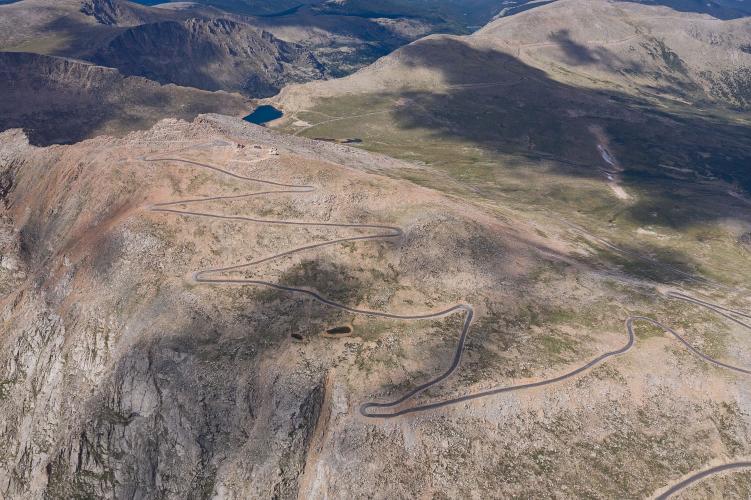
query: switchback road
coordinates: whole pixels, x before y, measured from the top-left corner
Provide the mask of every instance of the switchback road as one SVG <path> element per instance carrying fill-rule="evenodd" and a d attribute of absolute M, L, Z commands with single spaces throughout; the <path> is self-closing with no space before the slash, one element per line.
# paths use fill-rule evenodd
<path fill-rule="evenodd" d="M 725 472 L 746 469 L 751 469 L 751 461 L 743 461 L 741 462 L 737 462 L 729 463 L 707 469 L 696 473 L 672 486 L 663 493 L 655 497 L 656 500 L 665 500 L 676 493 L 698 482 L 711 476 Z"/>
<path fill-rule="evenodd" d="M 209 284 L 255 285 L 307 296 L 323 304 L 355 314 L 407 321 L 435 319 L 458 313 L 464 314 L 464 320 L 450 364 L 441 374 L 414 388 L 397 399 L 387 402 L 366 402 L 358 409 L 363 417 L 389 419 L 458 404 L 485 397 L 552 385 L 571 379 L 611 358 L 628 352 L 635 344 L 634 324 L 639 322 L 653 325 L 670 334 L 688 350 L 702 360 L 721 368 L 745 375 L 751 375 L 751 369 L 736 366 L 714 359 L 691 345 L 684 337 L 671 328 L 650 317 L 637 315 L 625 318 L 626 344 L 607 352 L 567 372 L 547 379 L 512 385 L 502 386 L 467 394 L 405 407 L 403 405 L 450 376 L 459 368 L 474 314 L 472 306 L 468 304 L 458 304 L 440 311 L 409 315 L 397 314 L 352 307 L 333 301 L 310 289 L 283 285 L 261 280 L 221 277 L 225 273 L 245 269 L 282 257 L 318 248 L 349 242 L 400 238 L 404 234 L 400 228 L 386 225 L 275 220 L 185 210 L 174 207 L 203 202 L 236 199 L 273 194 L 299 194 L 313 192 L 315 188 L 309 185 L 287 184 L 245 176 L 211 165 L 181 158 L 164 157 L 160 158 L 141 158 L 148 162 L 165 162 L 182 163 L 198 168 L 205 169 L 243 181 L 272 186 L 279 189 L 252 192 L 239 195 L 196 198 L 154 204 L 149 208 L 153 211 L 192 217 L 199 217 L 249 223 L 290 226 L 344 228 L 370 231 L 370 234 L 335 239 L 299 247 L 245 263 L 197 271 L 193 275 L 194 282 Z M 687 302 L 712 311 L 744 327 L 751 329 L 751 325 L 744 320 L 751 319 L 751 315 L 678 292 L 668 292 L 666 297 Z M 700 472 L 671 487 L 658 498 L 664 498 L 708 476 L 728 470 L 749 467 L 749 462 L 734 462 Z"/>
<path fill-rule="evenodd" d="M 631 316 L 625 320 L 627 339 L 623 346 L 604 353 L 580 366 L 560 375 L 547 379 L 520 384 L 496 387 L 486 390 L 404 408 L 399 407 L 452 375 L 459 367 L 474 313 L 472 306 L 468 304 L 459 304 L 440 311 L 409 315 L 404 315 L 351 307 L 331 300 L 310 289 L 283 285 L 269 281 L 221 277 L 223 273 L 245 269 L 279 258 L 314 249 L 348 242 L 398 238 L 403 235 L 401 228 L 386 225 L 274 220 L 242 216 L 234 216 L 172 208 L 193 203 L 244 198 L 272 194 L 297 194 L 313 192 L 315 188 L 309 185 L 288 184 L 245 176 L 211 165 L 180 158 L 165 157 L 143 159 L 150 162 L 177 162 L 208 170 L 243 181 L 273 186 L 282 189 L 259 191 L 239 195 L 196 198 L 154 204 L 150 210 L 185 216 L 192 216 L 240 222 L 274 225 L 343 228 L 373 231 L 373 234 L 345 237 L 299 247 L 245 263 L 196 271 L 192 277 L 197 283 L 218 284 L 255 285 L 308 296 L 326 305 L 355 314 L 401 320 L 424 320 L 441 318 L 456 313 L 464 313 L 464 320 L 451 362 L 446 370 L 434 378 L 416 387 L 397 399 L 389 402 L 367 402 L 360 406 L 360 413 L 365 417 L 391 418 L 457 404 L 485 397 L 555 384 L 574 377 L 612 357 L 624 354 L 632 348 L 635 342 L 634 323 L 639 322 L 651 324 L 672 335 L 691 352 L 703 360 L 719 367 L 745 374 L 751 374 L 751 370 L 730 365 L 710 357 L 695 348 L 682 336 L 671 328 L 647 316 Z M 751 319 L 749 315 L 676 292 L 669 292 L 668 297 L 688 302 L 708 309 L 750 329 L 750 325 L 728 314 Z"/>

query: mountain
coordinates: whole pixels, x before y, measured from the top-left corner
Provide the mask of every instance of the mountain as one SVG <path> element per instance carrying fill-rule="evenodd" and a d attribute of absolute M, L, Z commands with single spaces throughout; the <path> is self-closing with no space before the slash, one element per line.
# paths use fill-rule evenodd
<path fill-rule="evenodd" d="M 103 43 L 116 33 L 116 28 L 101 24 L 96 19 L 81 12 L 82 4 L 80 0 L 62 0 L 54 2 L 47 0 L 24 0 L 0 6 L 0 51 L 28 52 L 72 56 L 84 54 L 94 46 Z"/>
<path fill-rule="evenodd" d="M 5 97 L 0 104 L 0 130 L 18 127 L 25 129 L 33 144 L 42 144 L 75 142 L 102 134 L 121 135 L 137 128 L 148 128 L 161 118 L 168 117 L 191 119 L 200 113 L 211 111 L 243 116 L 251 106 L 246 99 L 236 94 L 207 92 L 173 85 L 162 85 L 140 77 L 126 77 L 116 70 L 55 57 L 22 53 L 0 53 L 0 90 Z"/>
<path fill-rule="evenodd" d="M 198 17 L 209 19 L 224 14 L 216 9 L 205 8 L 199 9 L 159 8 L 144 6 L 124 0 L 22 0 L 15 3 L 0 6 L 0 51 L 28 52 L 82 59 L 86 58 L 128 28 L 145 24 L 169 21 L 181 22 Z"/>
<path fill-rule="evenodd" d="M 26 0 L 0 7 L 0 45 L 16 52 L 0 53 L 1 124 L 0 158 L 0 498 L 189 498 L 668 498 L 750 498 L 751 258 L 751 113 L 747 88 L 749 20 L 729 13 L 734 0 L 706 3 L 675 0 L 676 8 L 613 0 L 561 0 L 551 3 L 426 0 L 276 2 L 248 0 L 209 3 L 143 7 L 101 0 L 83 13 L 79 1 Z M 216 87 L 241 87 L 255 74 L 262 94 L 296 79 L 329 78 L 284 86 L 278 95 L 250 103 L 243 95 L 162 84 L 124 71 Z M 239 118 L 252 105 L 277 116 L 263 128 Z M 83 62 L 102 55 L 123 71 Z M 345 78 L 332 79 L 380 55 L 385 55 Z M 326 70 L 309 75 L 312 54 Z M 495 18 L 475 32 L 472 22 Z M 453 34 L 424 34 L 449 26 Z"/>
<path fill-rule="evenodd" d="M 246 92 L 255 98 L 277 93 L 284 84 L 347 75 L 417 38 L 436 31 L 467 32 L 494 15 L 495 1 L 475 0 L 470 3 L 430 0 L 408 3 L 396 1 L 378 3 L 313 1 L 308 3 L 249 2 L 175 2 L 157 6 L 141 5 L 124 0 L 25 0 L 9 5 L 0 5 L 0 50 L 31 52 L 85 60 L 120 69 L 124 74 L 144 76 L 157 81 L 214 90 L 220 89 Z"/>
<path fill-rule="evenodd" d="M 0 411 L 3 415 L 0 482 L 3 498 L 254 497 L 306 498 L 349 497 L 376 490 L 388 497 L 412 497 L 428 490 L 452 497 L 507 495 L 541 497 L 567 490 L 572 496 L 643 497 L 668 486 L 719 453 L 746 453 L 748 421 L 738 402 L 747 379 L 711 366 L 646 320 L 635 320 L 636 341 L 623 324 L 624 310 L 653 315 L 668 324 L 691 325 L 691 339 L 720 359 L 739 364 L 734 347 L 748 347 L 748 335 L 696 305 L 654 292 L 659 280 L 697 292 L 712 286 L 692 270 L 641 260 L 637 279 L 631 267 L 606 267 L 610 255 L 593 251 L 596 240 L 529 205 L 500 205 L 464 195 L 457 183 L 441 171 L 329 143 L 286 136 L 227 117 L 204 114 L 190 123 L 170 119 L 121 138 L 101 137 L 68 146 L 33 147 L 19 130 L 0 134 L 0 303 L 3 333 L 0 337 Z M 363 403 L 394 401 L 432 380 L 429 391 L 382 409 L 363 410 Z M 401 176 L 436 179 L 452 196 L 416 185 Z M 748 491 L 742 479 L 727 478 L 719 492 Z M 366 416 L 400 409 L 414 412 L 391 418 Z M 505 393 L 502 388 L 525 383 L 540 385 Z M 593 369 L 570 373 L 594 359 Z M 612 478 L 634 473 L 627 482 Z M 455 372 L 450 360 L 462 358 Z M 594 460 L 598 467 L 580 474 Z"/>
<path fill-rule="evenodd" d="M 189 4 L 197 13 L 207 6 L 223 9 L 229 18 L 259 27 L 286 41 L 299 44 L 312 51 L 333 77 L 345 76 L 387 54 L 399 47 L 429 33 L 442 32 L 467 33 L 486 23 L 500 10 L 496 0 L 422 0 L 418 1 L 386 0 L 364 2 L 357 0 L 340 1 L 316 0 L 301 2 L 208 0 Z M 168 3 L 159 6 L 163 8 L 183 3 Z"/>
<path fill-rule="evenodd" d="M 164 83 L 172 83 L 210 90 L 240 90 L 255 96 L 266 96 L 275 94 L 284 84 L 322 78 L 325 74 L 324 69 L 311 53 L 295 45 L 279 40 L 268 32 L 260 31 L 250 26 L 223 19 L 206 20 L 192 19 L 182 23 L 168 22 L 149 24 L 128 29 L 94 54 L 92 60 L 98 64 L 116 68 L 125 74 L 142 76 Z"/>
<path fill-rule="evenodd" d="M 204 89 L 241 91 L 253 97 L 273 95 L 285 84 L 323 78 L 327 72 L 310 51 L 293 43 L 286 42 L 261 29 L 248 24 L 244 18 L 233 20 L 217 17 L 221 12 L 209 9 L 164 9 L 142 6 L 122 0 L 87 0 L 83 2 L 66 0 L 50 5 L 48 0 L 26 0 L 18 4 L 0 6 L 0 50 L 19 52 L 33 52 L 86 60 L 99 65 L 119 69 L 121 73 L 132 76 L 142 76 L 163 83 L 170 83 Z"/>
<path fill-rule="evenodd" d="M 513 232 L 481 212 L 432 191 L 387 178 L 389 170 L 405 166 L 401 162 L 340 146 L 281 136 L 232 118 L 210 114 L 189 123 L 171 120 L 121 138 L 101 137 L 68 146 L 32 147 L 18 130 L 0 134 L 2 263 L 0 277 L 3 334 L 0 338 L 0 410 L 3 414 L 0 489 L 4 498 L 53 497 L 129 497 L 223 495 L 238 498 L 266 496 L 270 491 L 285 499 L 316 490 L 317 451 L 325 438 L 353 447 L 352 464 L 361 464 L 379 446 L 390 446 L 395 437 L 375 435 L 365 443 L 347 434 L 379 429 L 379 424 L 364 422 L 349 408 L 388 390 L 393 374 L 383 363 L 399 363 L 407 352 L 421 360 L 409 370 L 440 371 L 451 346 L 429 340 L 440 331 L 453 338 L 459 316 L 418 323 L 371 320 L 307 301 L 306 296 L 263 287 L 201 284 L 188 278 L 197 269 L 235 263 L 324 239 L 382 233 L 377 227 L 326 227 L 326 223 L 384 224 L 404 227 L 404 237 L 365 242 L 323 247 L 278 260 L 272 266 L 229 273 L 235 277 L 256 275 L 292 286 L 306 286 L 342 303 L 381 310 L 432 310 L 459 299 L 452 294 L 474 294 L 475 278 L 488 285 L 502 279 L 523 280 L 520 269 L 508 270 L 499 256 L 514 254 L 530 263 L 551 260 L 537 251 L 532 230 L 519 223 Z M 321 221 L 320 227 L 293 227 L 187 216 L 153 209 L 174 199 L 179 203 L 165 208 L 210 213 L 257 215 L 265 219 Z M 352 325 L 366 337 L 331 338 L 318 333 L 342 324 Z M 289 187 L 277 193 L 263 181 L 316 185 L 315 191 Z M 385 334 L 401 344 L 403 355 L 376 341 Z M 346 497 L 356 483 L 348 480 L 330 486 Z M 406 344 L 393 335 L 405 327 L 414 331 Z M 367 481 L 379 482 L 386 469 L 369 471 Z M 450 288 L 439 305 L 430 303 Z M 248 196 L 260 188 L 271 193 Z"/>
<path fill-rule="evenodd" d="M 561 80 L 582 85 L 590 82 L 631 93 L 668 96 L 699 104 L 711 101 L 741 108 L 751 107 L 751 21 L 744 19 L 722 21 L 706 16 L 679 13 L 669 9 L 614 2 L 575 3 L 563 1 L 538 9 L 494 21 L 476 33 L 476 38 L 505 42 L 499 49 L 514 55 L 529 65 L 543 70 Z"/>
<path fill-rule="evenodd" d="M 410 5 L 397 2 L 372 5 L 373 11 L 356 2 L 312 2 L 308 4 L 268 2 L 210 2 L 206 3 L 176 2 L 157 6 L 141 5 L 124 0 L 24 0 L 0 8 L 0 50 L 34 52 L 89 60 L 101 64 L 111 61 L 125 68 L 137 69 L 140 56 L 153 76 L 164 72 L 153 79 L 182 84 L 192 80 L 201 82 L 204 88 L 217 89 L 222 79 L 229 81 L 233 90 L 241 89 L 242 71 L 234 66 L 248 66 L 244 59 L 250 47 L 263 48 L 264 59 L 256 64 L 269 74 L 258 76 L 257 86 L 267 89 L 276 88 L 279 84 L 269 82 L 275 79 L 281 82 L 298 81 L 297 76 L 289 80 L 289 75 L 273 75 L 275 70 L 268 57 L 280 53 L 277 70 L 291 61 L 303 68 L 299 77 L 320 78 L 326 74 L 344 76 L 407 43 L 436 30 L 463 31 L 467 29 L 457 19 L 467 17 L 460 13 L 444 16 L 443 11 L 430 3 Z M 203 74 L 205 61 L 193 61 L 200 68 L 195 75 L 187 76 L 188 69 L 182 59 L 193 54 L 191 44 L 198 44 L 194 51 L 222 55 L 209 75 Z M 325 69 L 312 66 L 290 52 L 309 50 Z M 173 52 L 166 50 L 159 37 L 164 31 L 170 43 L 180 44 Z M 267 31 L 279 40 L 258 40 L 257 31 Z M 154 62 L 139 51 L 155 52 Z M 287 41 L 286 49 L 279 46 Z"/>
<path fill-rule="evenodd" d="M 411 64 L 422 72 L 430 72 L 440 79 L 442 70 L 437 50 L 431 54 L 430 49 L 442 43 L 458 47 L 446 55 L 454 59 L 462 46 L 479 48 L 486 52 L 508 55 L 510 60 L 545 72 L 557 80 L 584 86 L 610 88 L 646 96 L 666 96 L 691 100 L 698 103 L 711 101 L 741 108 L 748 105 L 749 68 L 751 64 L 751 23 L 745 19 L 722 21 L 709 17 L 678 13 L 664 8 L 647 7 L 627 2 L 575 2 L 564 0 L 516 15 L 497 19 L 468 37 L 430 37 L 410 45 L 350 78 L 310 87 L 332 94 L 349 86 L 358 87 L 370 80 L 369 88 L 380 88 L 384 79 L 396 76 L 386 90 L 409 84 L 399 76 L 405 65 Z M 479 78 L 479 69 L 466 78 Z M 405 64 L 406 59 L 415 60 Z"/>
<path fill-rule="evenodd" d="M 546 158 L 568 162 L 607 179 L 598 169 L 613 170 L 602 158 L 601 150 L 607 140 L 622 165 L 629 165 L 633 182 L 659 176 L 682 177 L 680 170 L 667 171 L 659 164 L 687 168 L 698 176 L 712 175 L 750 190 L 751 178 L 743 166 L 749 159 L 748 111 L 751 56 L 746 48 L 751 27 L 748 18 L 728 21 L 625 2 L 577 1 L 564 0 L 492 22 L 471 36 L 433 35 L 417 41 L 346 78 L 287 87 L 272 101 L 287 113 L 285 130 L 310 137 L 338 139 L 360 137 L 363 147 L 418 160 L 434 162 L 441 143 L 455 141 L 486 152 L 489 160 L 499 154 L 530 158 Z"/>
<path fill-rule="evenodd" d="M 286 17 L 292 18 L 301 11 L 312 11 L 321 16 L 336 15 L 364 18 L 375 20 L 380 18 L 401 19 L 411 18 L 420 19 L 443 29 L 466 30 L 472 27 L 484 24 L 500 11 L 502 7 L 497 0 L 375 0 L 370 1 L 358 0 L 246 0 L 197 0 L 197 4 L 211 6 L 233 13 L 270 18 Z M 147 0 L 141 3 L 153 4 L 152 0 Z"/>

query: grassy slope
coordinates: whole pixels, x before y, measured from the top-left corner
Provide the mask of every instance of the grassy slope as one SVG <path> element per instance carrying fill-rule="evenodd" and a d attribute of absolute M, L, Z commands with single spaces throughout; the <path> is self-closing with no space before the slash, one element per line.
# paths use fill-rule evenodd
<path fill-rule="evenodd" d="M 751 158 L 748 112 L 735 111 L 708 101 L 699 108 L 673 100 L 638 94 L 627 87 L 614 89 L 612 83 L 591 78 L 591 72 L 576 69 L 541 71 L 476 39 L 442 37 L 422 40 L 350 79 L 307 87 L 307 101 L 296 102 L 296 93 L 282 94 L 278 102 L 292 112 L 276 125 L 286 131 L 313 138 L 362 140 L 359 146 L 437 168 L 446 176 L 424 175 L 417 170 L 401 173 L 414 180 L 493 207 L 559 226 L 561 218 L 587 228 L 589 232 L 645 256 L 656 256 L 682 271 L 738 285 L 751 270 L 747 251 L 737 240 L 751 229 L 751 177 L 745 167 Z M 600 248 L 598 258 L 608 265 L 619 264 L 629 273 L 664 280 L 668 277 L 632 256 L 615 256 L 611 250 Z M 623 169 L 618 182 L 631 199 L 620 199 L 611 188 L 602 169 L 608 169 L 596 146 L 604 141 Z M 406 72 L 426 68 L 440 76 L 433 80 L 407 82 Z M 382 77 L 387 83 L 370 87 L 361 82 Z"/>

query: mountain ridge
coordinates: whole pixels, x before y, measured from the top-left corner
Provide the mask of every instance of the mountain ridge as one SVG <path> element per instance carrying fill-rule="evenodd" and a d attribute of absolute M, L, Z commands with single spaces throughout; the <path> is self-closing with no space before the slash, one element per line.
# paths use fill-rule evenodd
<path fill-rule="evenodd" d="M 241 95 L 226 93 L 214 93 L 173 85 L 162 85 L 141 77 L 128 77 L 113 69 L 73 60 L 35 54 L 0 52 L 0 88 L 6 97 L 0 104 L 0 129 L 25 128 L 33 144 L 67 143 L 75 142 L 100 134 L 122 135 L 135 128 L 151 126 L 166 114 L 189 119 L 206 111 L 220 111 L 226 114 L 241 115 L 251 108 L 250 102 Z"/>
<path fill-rule="evenodd" d="M 268 32 L 226 19 L 190 19 L 183 22 L 168 21 L 129 28 L 93 55 L 92 60 L 104 66 L 114 67 L 126 74 L 143 76 L 162 83 L 173 83 L 208 90 L 240 90 L 256 96 L 274 95 L 286 83 L 322 78 L 325 74 L 325 70 L 312 54 L 296 45 L 279 40 Z M 180 65 L 164 65 L 164 60 L 182 61 Z"/>

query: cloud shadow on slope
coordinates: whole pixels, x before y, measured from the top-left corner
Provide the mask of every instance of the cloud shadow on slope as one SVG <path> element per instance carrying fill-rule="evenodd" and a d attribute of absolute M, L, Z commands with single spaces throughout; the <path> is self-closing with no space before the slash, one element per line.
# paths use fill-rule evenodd
<path fill-rule="evenodd" d="M 592 132 L 592 126 L 602 127 L 610 138 L 610 148 L 624 168 L 623 183 L 626 188 L 633 187 L 639 192 L 639 200 L 628 210 L 631 217 L 641 223 L 655 223 L 645 206 L 669 207 L 678 201 L 691 204 L 692 212 L 662 222 L 672 227 L 729 216 L 748 216 L 748 207 L 719 189 L 712 190 L 701 180 L 714 176 L 751 192 L 751 172 L 745 166 L 751 162 L 751 127 L 683 107 L 670 109 L 624 93 L 573 86 L 556 81 L 543 72 L 499 51 L 472 47 L 455 38 L 432 38 L 406 48 L 402 59 L 415 68 L 426 67 L 440 71 L 448 87 L 440 92 L 414 91 L 382 95 L 383 99 L 406 98 L 391 114 L 398 128 L 403 130 L 420 129 L 437 139 L 462 140 L 489 151 L 527 159 L 525 169 L 543 159 L 555 165 L 558 174 L 604 180 L 603 169 L 609 168 L 597 148 L 598 140 Z M 675 175 L 660 164 L 692 168 L 692 175 Z M 595 55 L 576 49 L 577 57 L 583 60 L 596 59 Z M 721 205 L 704 206 L 707 196 Z M 665 82 L 665 91 L 670 92 L 674 82 Z"/>

